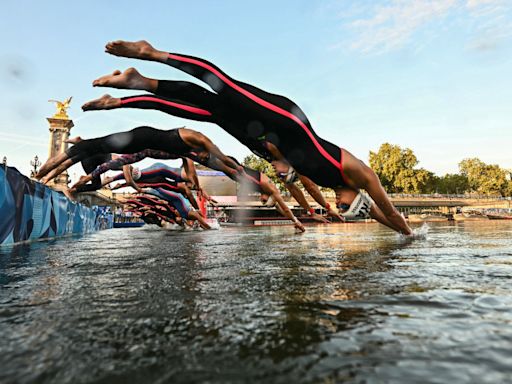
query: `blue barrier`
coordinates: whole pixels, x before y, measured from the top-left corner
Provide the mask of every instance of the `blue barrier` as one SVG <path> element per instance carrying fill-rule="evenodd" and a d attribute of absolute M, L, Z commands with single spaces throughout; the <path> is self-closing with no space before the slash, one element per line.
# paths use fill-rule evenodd
<path fill-rule="evenodd" d="M 42 184 L 34 181 L 21 174 L 16 168 L 0 166 L 0 245 L 17 243 L 23 241 L 44 239 L 71 234 L 81 234 L 103 229 L 112 228 L 113 222 L 113 217 L 109 207 L 96 207 L 89 208 L 71 201 L 65 197 L 62 193 L 54 191 Z"/>

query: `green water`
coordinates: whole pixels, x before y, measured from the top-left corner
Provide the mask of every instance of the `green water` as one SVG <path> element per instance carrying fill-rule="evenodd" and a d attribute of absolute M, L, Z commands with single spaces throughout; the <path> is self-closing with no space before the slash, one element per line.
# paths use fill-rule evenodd
<path fill-rule="evenodd" d="M 149 229 L 114 229 L 82 237 L 0 249 L 0 383 L 229 383 L 250 382 L 273 383 L 326 383 L 343 382 L 366 383 L 495 383 L 512 381 L 512 221 L 456 223 L 432 223 L 427 238 L 407 243 L 378 224 L 346 224 L 308 227 L 307 234 L 295 235 L 291 227 L 257 228 L 180 233 Z"/>

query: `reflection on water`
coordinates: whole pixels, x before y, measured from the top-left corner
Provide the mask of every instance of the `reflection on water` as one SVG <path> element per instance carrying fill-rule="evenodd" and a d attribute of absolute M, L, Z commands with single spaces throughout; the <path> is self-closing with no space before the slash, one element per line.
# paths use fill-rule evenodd
<path fill-rule="evenodd" d="M 426 239 L 405 243 L 398 236 L 376 224 L 331 225 L 310 227 L 305 235 L 294 235 L 291 228 L 224 229 L 210 232 L 171 233 L 148 228 L 110 230 L 83 237 L 0 249 L 0 382 L 107 382 L 279 382 L 467 382 L 490 383 L 511 381 L 512 301 L 511 289 L 512 263 L 512 222 L 433 223 Z"/>

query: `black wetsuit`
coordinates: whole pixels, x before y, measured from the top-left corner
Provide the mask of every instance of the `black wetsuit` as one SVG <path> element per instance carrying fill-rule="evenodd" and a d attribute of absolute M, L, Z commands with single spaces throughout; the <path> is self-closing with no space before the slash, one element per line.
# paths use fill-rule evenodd
<path fill-rule="evenodd" d="M 72 159 L 74 163 L 81 161 L 89 157 L 101 154 L 107 154 L 114 153 L 127 154 L 139 152 L 145 149 L 152 149 L 164 151 L 178 155 L 183 155 L 187 153 L 192 149 L 184 143 L 179 133 L 179 128 L 168 130 L 161 130 L 150 127 L 142 126 L 125 132 L 121 132 L 94 139 L 83 140 L 66 150 L 68 157 Z"/>
<path fill-rule="evenodd" d="M 161 188 L 177 192 L 179 190 L 178 186 L 178 182 L 166 178 L 161 176 L 155 176 L 150 178 L 148 177 L 143 179 L 139 179 L 135 182 L 141 187 Z"/>
<path fill-rule="evenodd" d="M 272 157 L 266 149 L 266 141 L 274 144 L 297 171 L 313 180 L 317 184 L 327 187 L 337 187 L 346 185 L 343 174 L 343 153 L 341 148 L 319 137 L 312 128 L 307 118 L 300 108 L 290 100 L 282 96 L 268 93 L 251 85 L 232 79 L 213 64 L 200 58 L 170 53 L 166 63 L 191 75 L 207 83 L 215 92 L 209 91 L 198 85 L 189 82 L 160 80 L 155 95 L 141 95 L 121 98 L 121 107 L 149 109 L 156 109 L 177 116 L 195 120 L 215 123 L 221 127 L 258 155 L 272 161 Z"/>
<path fill-rule="evenodd" d="M 95 170 L 97 166 L 102 164 L 111 160 L 112 158 L 111 154 L 106 154 L 102 153 L 84 159 L 81 161 L 82 167 L 86 174 L 88 174 Z M 102 184 L 100 176 L 95 176 L 91 181 L 91 182 L 77 187 L 75 192 L 84 192 L 95 191 L 101 188 Z"/>

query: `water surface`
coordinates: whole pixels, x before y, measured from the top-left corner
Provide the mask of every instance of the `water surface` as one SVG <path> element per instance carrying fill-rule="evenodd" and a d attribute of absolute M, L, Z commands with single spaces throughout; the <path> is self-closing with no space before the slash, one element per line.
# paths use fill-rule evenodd
<path fill-rule="evenodd" d="M 312 383 L 350 382 L 493 383 L 512 381 L 512 221 L 433 223 L 426 239 L 407 242 L 378 224 L 345 224 L 308 227 L 307 234 L 295 235 L 290 227 L 234 228 L 205 232 L 168 232 L 146 228 L 109 230 L 82 237 L 0 248 L 0 381 L 26 383 L 177 383 L 194 382 L 227 383 L 233 382 Z"/>

